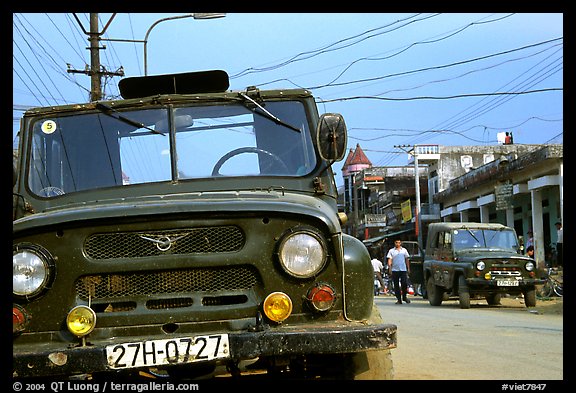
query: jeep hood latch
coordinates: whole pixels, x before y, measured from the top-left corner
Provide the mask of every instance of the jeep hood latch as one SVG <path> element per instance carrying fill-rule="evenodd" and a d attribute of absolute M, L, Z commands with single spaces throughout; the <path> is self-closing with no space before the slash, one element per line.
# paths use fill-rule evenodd
<path fill-rule="evenodd" d="M 325 186 L 322 181 L 321 178 L 317 177 L 315 177 L 313 182 L 315 194 L 325 194 Z"/>

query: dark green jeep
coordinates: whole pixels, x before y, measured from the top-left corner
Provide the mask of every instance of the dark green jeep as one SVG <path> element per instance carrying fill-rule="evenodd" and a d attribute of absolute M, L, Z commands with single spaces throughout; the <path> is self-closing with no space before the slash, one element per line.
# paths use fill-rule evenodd
<path fill-rule="evenodd" d="M 340 114 L 319 115 L 312 95 L 308 90 L 230 91 L 225 71 L 123 79 L 119 86 L 124 99 L 28 110 L 21 121 L 20 144 L 15 161 L 13 200 L 13 376 L 20 378 L 39 376 L 82 377 L 141 376 L 198 378 L 213 375 L 239 376 L 258 374 L 303 378 L 390 379 L 393 374 L 390 350 L 396 346 L 396 325 L 383 322 L 373 303 L 372 268 L 366 247 L 353 237 L 343 234 L 331 164 L 346 153 L 346 127 Z"/>
<path fill-rule="evenodd" d="M 536 303 L 535 286 L 544 282 L 538 278 L 534 259 L 520 255 L 520 247 L 515 231 L 511 228 L 495 223 L 459 222 L 461 223 L 433 223 L 429 225 L 426 251 L 423 267 L 428 299 L 431 305 L 440 306 L 443 300 L 454 296 L 458 297 L 461 308 L 469 308 L 471 297 L 481 296 L 486 298 L 489 305 L 498 305 L 502 294 L 518 295 L 523 294 L 526 307 L 534 307 Z"/>

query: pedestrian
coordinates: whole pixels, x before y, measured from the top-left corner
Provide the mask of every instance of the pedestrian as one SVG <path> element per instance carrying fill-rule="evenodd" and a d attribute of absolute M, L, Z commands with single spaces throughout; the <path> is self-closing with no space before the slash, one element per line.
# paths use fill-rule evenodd
<path fill-rule="evenodd" d="M 559 266 L 563 266 L 563 232 L 562 223 L 560 222 L 556 222 L 555 224 L 557 231 L 556 252 L 557 250 L 557 265 Z"/>
<path fill-rule="evenodd" d="M 526 244 L 525 243 L 526 249 L 531 246 L 535 246 L 534 245 L 533 231 L 531 230 L 529 230 L 527 234 L 528 234 Z"/>
<path fill-rule="evenodd" d="M 531 245 L 527 247 L 526 252 L 526 256 L 530 257 L 530 258 L 534 259 L 534 247 L 535 246 Z"/>
<path fill-rule="evenodd" d="M 411 301 L 407 298 L 408 290 L 408 275 L 410 272 L 410 264 L 409 260 L 410 256 L 407 250 L 403 247 L 400 238 L 394 241 L 395 246 L 389 250 L 387 256 L 388 270 L 393 280 L 397 300 L 396 304 L 402 304 L 402 300 L 407 303 Z"/>
<path fill-rule="evenodd" d="M 371 261 L 373 268 L 375 279 L 380 283 L 381 287 L 380 287 L 383 294 L 386 294 L 386 289 L 383 278 L 382 273 L 382 271 L 384 267 L 382 262 L 375 256 L 374 256 Z"/>

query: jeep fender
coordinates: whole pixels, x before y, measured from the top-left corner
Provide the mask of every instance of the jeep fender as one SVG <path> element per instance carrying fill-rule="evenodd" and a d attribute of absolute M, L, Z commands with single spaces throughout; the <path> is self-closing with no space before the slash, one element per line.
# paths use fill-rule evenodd
<path fill-rule="evenodd" d="M 344 306 L 345 316 L 351 320 L 365 320 L 369 318 L 371 314 L 374 299 L 373 290 L 373 271 L 368 250 L 361 241 L 347 234 L 343 234 L 342 239 L 344 263 L 343 270 Z"/>

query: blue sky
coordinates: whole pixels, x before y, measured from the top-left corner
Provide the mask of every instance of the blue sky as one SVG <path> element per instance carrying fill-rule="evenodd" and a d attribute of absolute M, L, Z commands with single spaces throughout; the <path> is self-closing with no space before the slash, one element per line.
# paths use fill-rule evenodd
<path fill-rule="evenodd" d="M 375 166 L 407 165 L 407 155 L 394 145 L 409 144 L 471 145 L 495 145 L 498 132 L 513 131 L 514 143 L 531 144 L 563 143 L 563 15 L 550 13 L 302 13 L 227 13 L 224 18 L 205 20 L 187 18 L 168 20 L 157 24 L 150 32 L 147 44 L 148 75 L 217 69 L 228 71 L 231 90 L 241 90 L 253 85 L 262 89 L 303 87 L 311 90 L 317 98 L 320 113 L 335 112 L 344 114 L 348 128 L 348 148 L 360 145 Z M 72 14 L 15 13 L 13 17 L 13 132 L 15 136 L 22 107 L 77 103 L 89 101 L 90 78 L 83 74 L 66 73 L 68 63 L 72 69 L 82 70 L 90 64 L 87 38 Z M 122 68 L 126 77 L 144 75 L 143 42 L 101 41 L 107 48 L 100 53 L 101 63 L 109 72 Z M 158 20 L 185 13 L 117 13 L 101 38 L 142 41 L 150 27 Z M 118 76 L 105 81 L 104 92 L 106 98 L 118 97 Z M 110 21 L 112 13 L 100 13 L 100 30 Z M 76 14 L 85 30 L 89 30 L 88 14 Z M 337 183 L 342 184 L 340 163 L 335 165 Z"/>

